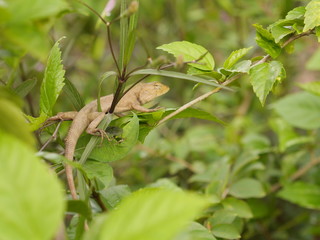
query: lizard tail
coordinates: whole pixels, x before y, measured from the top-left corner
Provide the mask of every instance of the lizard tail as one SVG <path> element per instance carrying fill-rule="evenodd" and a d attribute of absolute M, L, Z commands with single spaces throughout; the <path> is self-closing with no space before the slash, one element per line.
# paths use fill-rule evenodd
<path fill-rule="evenodd" d="M 75 136 L 75 134 L 69 132 L 69 133 L 65 140 L 66 144 L 65 151 L 65 156 L 68 160 L 73 161 L 73 158 L 77 141 L 80 136 L 81 132 L 80 132 L 79 136 Z M 66 164 L 65 168 L 68 186 L 70 190 L 71 195 L 73 200 L 78 200 L 78 197 L 75 185 L 73 173 L 73 169 L 71 165 L 67 164 Z M 72 138 L 70 137 L 69 136 L 72 135 Z"/>

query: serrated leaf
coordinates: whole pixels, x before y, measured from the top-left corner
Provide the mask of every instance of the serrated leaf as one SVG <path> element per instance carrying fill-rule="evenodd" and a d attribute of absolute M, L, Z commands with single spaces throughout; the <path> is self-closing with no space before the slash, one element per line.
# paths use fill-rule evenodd
<path fill-rule="evenodd" d="M 265 29 L 260 25 L 256 24 L 252 25 L 256 28 L 256 41 L 259 46 L 267 53 L 273 58 L 277 58 L 280 55 L 281 51 L 281 47 L 276 43 L 274 38 L 270 32 L 266 29 Z"/>
<path fill-rule="evenodd" d="M 304 33 L 305 32 L 314 28 L 320 25 L 320 0 L 312 0 L 311 3 L 310 1 L 306 7 L 305 17 L 304 21 L 305 25 L 303 29 Z"/>
<path fill-rule="evenodd" d="M 196 217 L 204 207 L 206 207 L 209 203 L 207 199 L 197 195 L 180 191 L 171 191 L 164 189 L 153 189 L 149 188 L 140 190 L 132 194 L 121 202 L 117 209 L 110 212 L 101 225 L 99 237 L 95 240 L 103 239 L 116 240 L 140 240 L 144 239 L 161 240 L 170 240 L 185 227 L 187 223 Z M 90 235 L 90 231 L 88 231 L 84 240 L 92 239 Z M 126 228 L 122 228 L 125 224 Z"/>
<path fill-rule="evenodd" d="M 7 156 L 1 159 L 0 164 L 0 230 L 2 239 L 17 239 L 51 240 L 63 221 L 64 201 L 63 190 L 57 178 L 44 164 L 41 160 L 35 157 L 35 153 L 18 139 L 3 132 L 0 132 L 0 156 Z"/>
<path fill-rule="evenodd" d="M 211 71 L 214 69 L 215 63 L 212 55 L 203 47 L 199 45 L 186 41 L 178 41 L 162 45 L 156 48 L 167 52 L 173 54 L 176 58 L 182 56 L 184 61 L 191 61 L 198 60 L 202 55 L 207 54 L 197 63 L 189 63 L 189 65 L 202 70 Z"/>
<path fill-rule="evenodd" d="M 260 198 L 265 196 L 266 194 L 265 190 L 262 184 L 258 180 L 250 178 L 244 178 L 234 183 L 230 186 L 230 195 L 231 195 L 237 198 Z"/>
<path fill-rule="evenodd" d="M 299 92 L 301 93 L 292 94 L 287 96 L 283 98 L 271 105 L 271 106 L 276 112 L 279 115 L 287 122 L 293 126 L 298 127 L 304 129 L 316 129 L 320 127 L 320 97 L 306 92 Z"/>
<path fill-rule="evenodd" d="M 310 183 L 302 182 L 296 182 L 291 184 L 285 185 L 283 189 L 279 191 L 277 195 L 281 198 L 296 204 L 303 207 L 311 209 L 320 209 L 320 189 L 319 185 L 315 185 Z"/>
<path fill-rule="evenodd" d="M 31 131 L 34 131 L 38 129 L 43 126 L 43 124 L 46 120 L 47 119 L 47 115 L 43 113 L 41 113 L 39 117 L 33 117 L 29 115 L 25 115 L 25 117 L 28 121 Z"/>
<path fill-rule="evenodd" d="M 281 63 L 277 61 L 273 61 L 269 63 L 268 62 L 257 65 L 250 69 L 250 81 L 254 91 L 256 95 L 259 99 L 263 107 L 267 96 L 272 89 L 275 82 L 277 81 L 281 81 L 281 80 L 284 76 L 284 69 L 282 63 Z"/>
<path fill-rule="evenodd" d="M 59 48 L 59 42 L 61 39 L 56 42 L 51 51 L 48 59 L 43 81 L 41 86 L 40 95 L 40 112 L 50 116 L 52 115 L 52 109 L 64 85 L 64 77 L 65 71 L 63 68 L 61 57 L 61 52 Z"/>
<path fill-rule="evenodd" d="M 248 48 L 245 48 L 234 51 L 233 51 L 224 63 L 223 66 L 223 68 L 229 69 L 235 65 L 239 60 L 247 54 L 252 47 Z"/>
<path fill-rule="evenodd" d="M 285 18 L 289 20 L 303 19 L 305 14 L 306 10 L 304 6 L 299 6 L 301 7 L 297 7 L 288 12 Z"/>

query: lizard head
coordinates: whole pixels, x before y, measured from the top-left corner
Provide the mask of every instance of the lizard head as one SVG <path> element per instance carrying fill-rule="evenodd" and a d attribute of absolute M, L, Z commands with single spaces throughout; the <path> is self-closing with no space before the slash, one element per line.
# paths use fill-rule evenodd
<path fill-rule="evenodd" d="M 141 88 L 138 97 L 141 104 L 143 104 L 147 103 L 160 96 L 168 92 L 169 91 L 169 87 L 159 82 L 152 82 L 148 83 L 141 83 Z"/>

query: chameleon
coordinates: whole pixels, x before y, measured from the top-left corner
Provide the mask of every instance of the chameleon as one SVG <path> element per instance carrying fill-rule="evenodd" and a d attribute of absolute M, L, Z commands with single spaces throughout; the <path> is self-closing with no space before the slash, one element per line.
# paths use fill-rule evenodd
<path fill-rule="evenodd" d="M 101 108 L 101 112 L 98 111 L 98 107 L 97 100 L 92 101 L 83 107 L 79 112 L 75 111 L 58 113 L 57 115 L 51 117 L 46 121 L 62 121 L 73 120 L 65 139 L 65 156 L 68 160 L 73 161 L 74 154 L 77 142 L 83 132 L 86 131 L 88 134 L 105 136 L 105 132 L 97 127 L 104 117 L 105 115 L 110 109 L 113 99 L 113 94 L 108 95 L 100 98 Z M 158 108 L 153 109 L 149 109 L 142 106 L 143 105 L 164 94 L 169 91 L 169 87 L 159 82 L 151 82 L 149 83 L 138 83 L 127 92 L 120 100 L 116 106 L 113 113 L 117 115 L 128 111 L 135 110 L 141 112 L 153 112 L 158 110 Z M 66 164 L 65 168 L 67 180 L 71 195 L 74 200 L 78 199 L 72 171 L 73 171 L 72 166 Z"/>

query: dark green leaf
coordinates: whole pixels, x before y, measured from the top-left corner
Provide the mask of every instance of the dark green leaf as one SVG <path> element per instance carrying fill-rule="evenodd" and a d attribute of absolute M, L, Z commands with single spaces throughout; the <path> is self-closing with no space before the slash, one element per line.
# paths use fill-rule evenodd
<path fill-rule="evenodd" d="M 120 203 L 122 199 L 130 195 L 131 193 L 130 188 L 126 185 L 118 185 L 116 186 L 115 186 L 99 191 L 101 194 L 102 200 L 109 208 L 113 209 Z"/>
<path fill-rule="evenodd" d="M 223 200 L 222 203 L 225 209 L 226 209 L 235 213 L 236 213 L 236 215 L 242 218 L 252 218 L 253 216 L 252 212 L 249 206 L 245 201 L 238 199 L 229 197 Z"/>
<path fill-rule="evenodd" d="M 85 105 L 83 100 L 81 96 L 71 81 L 70 81 L 66 78 L 64 82 L 65 82 L 64 92 L 65 92 L 69 100 L 70 100 L 74 107 L 77 111 L 81 110 L 84 106 Z"/>
<path fill-rule="evenodd" d="M 138 139 L 139 129 L 139 122 L 138 118 L 135 114 L 131 119 L 130 122 L 123 127 L 123 135 L 121 136 L 123 140 L 122 142 L 118 142 L 114 140 L 104 140 L 102 144 L 98 144 L 93 150 L 90 155 L 90 158 L 98 161 L 107 162 L 119 160 L 126 156 L 136 143 Z M 83 151 L 89 140 L 91 136 L 87 135 L 80 138 L 78 142 L 77 148 L 76 155 Z"/>
<path fill-rule="evenodd" d="M 37 83 L 37 79 L 35 78 L 31 79 L 29 79 L 23 82 L 14 89 L 14 90 L 17 94 L 18 95 L 22 98 L 26 96 L 33 88 L 36 84 Z"/>
<path fill-rule="evenodd" d="M 236 239 L 240 238 L 240 233 L 237 228 L 237 227 L 231 224 L 223 224 L 214 226 L 213 225 L 212 232 L 214 236 L 226 239 Z"/>
<path fill-rule="evenodd" d="M 91 212 L 87 205 L 84 201 L 80 200 L 68 200 L 67 203 L 67 212 L 77 213 L 88 219 L 89 218 L 90 220 L 91 216 Z"/>
<path fill-rule="evenodd" d="M 93 160 L 89 160 L 88 162 L 87 160 L 83 166 L 83 170 L 85 171 L 88 178 L 93 181 L 97 181 L 97 190 L 103 189 L 109 185 L 113 178 L 113 169 L 107 163 L 94 161 Z"/>
<path fill-rule="evenodd" d="M 216 238 L 209 232 L 207 228 L 206 228 L 202 225 L 196 222 L 192 222 L 185 231 L 178 235 L 179 236 L 173 239 L 176 240 L 216 240 Z"/>

